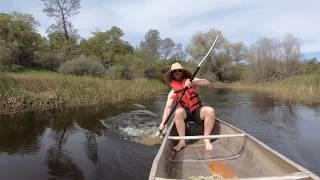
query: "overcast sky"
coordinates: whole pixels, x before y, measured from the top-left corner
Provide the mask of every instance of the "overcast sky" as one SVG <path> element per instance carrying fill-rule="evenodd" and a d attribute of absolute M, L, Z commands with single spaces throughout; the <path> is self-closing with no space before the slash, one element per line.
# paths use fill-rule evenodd
<path fill-rule="evenodd" d="M 115 25 L 121 28 L 125 34 L 124 39 L 130 42 L 132 46 L 137 46 L 144 36 L 145 32 L 151 29 L 155 29 L 159 30 L 161 38 L 170 37 L 176 42 L 180 42 L 185 46 L 189 43 L 193 34 L 199 31 L 205 32 L 212 28 L 221 30 L 226 38 L 230 41 L 241 41 L 248 45 L 252 44 L 260 37 L 281 37 L 286 34 L 290 33 L 299 38 L 302 44 L 302 51 L 307 58 L 316 56 L 320 60 L 320 0 L 178 0 L 89 0 L 81 0 L 81 6 L 80 13 L 72 18 L 73 25 L 78 30 L 80 35 L 85 38 L 90 37 L 93 31 L 105 31 Z M 43 4 L 41 0 L 0 0 L 0 12 L 10 12 L 14 11 L 33 14 L 40 23 L 38 29 L 40 33 L 44 35 L 48 26 L 54 22 L 54 19 L 48 17 L 42 12 Z"/>

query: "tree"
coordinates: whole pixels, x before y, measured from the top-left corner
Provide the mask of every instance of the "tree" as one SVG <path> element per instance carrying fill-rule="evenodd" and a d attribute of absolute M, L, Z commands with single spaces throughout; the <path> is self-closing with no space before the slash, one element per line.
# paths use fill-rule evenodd
<path fill-rule="evenodd" d="M 15 13 L 9 14 L 0 13 L 0 28 L 1 42 L 2 40 L 1 47 L 5 53 L 4 54 L 1 61 L 3 61 L 4 56 L 11 58 L 5 62 L 11 64 L 16 64 L 26 66 L 32 66 L 34 58 L 34 53 L 39 50 L 40 50 L 41 46 L 43 40 L 41 36 L 36 30 L 38 23 L 32 15 L 19 13 L 13 12 Z"/>
<path fill-rule="evenodd" d="M 224 45 L 226 40 L 225 39 L 222 35 L 222 33 L 218 30 L 212 29 L 205 33 L 201 32 L 199 32 L 193 35 L 192 38 L 191 44 L 187 47 L 187 52 L 192 56 L 192 60 L 196 62 L 200 62 L 200 61 L 206 53 L 207 53 L 219 32 L 220 36 L 215 46 L 215 49 L 213 49 L 208 57 L 208 59 L 207 61 L 211 62 L 216 50 L 219 49 L 223 48 Z"/>
<path fill-rule="evenodd" d="M 221 61 L 221 63 L 214 62 L 216 61 L 215 54 L 220 53 L 219 55 L 220 59 L 229 59 L 229 57 L 227 57 L 226 52 L 225 45 L 227 44 L 227 40 L 225 39 L 220 31 L 213 29 L 212 29 L 207 32 L 203 33 L 204 32 L 199 32 L 193 35 L 192 40 L 188 47 L 187 46 L 187 51 L 191 56 L 193 61 L 197 63 L 201 61 L 201 60 L 209 50 L 217 35 L 219 33 L 220 36 L 216 43 L 215 48 L 212 50 L 207 59 L 204 63 L 202 72 L 206 74 L 207 78 L 214 80 L 216 78 L 221 81 L 224 81 L 226 77 L 223 73 L 225 72 L 225 70 L 220 68 L 228 67 L 221 64 L 222 62 L 225 63 L 231 63 L 228 61 Z M 209 77 L 212 75 L 216 77 Z"/>
<path fill-rule="evenodd" d="M 280 67 L 278 63 L 279 61 L 277 60 L 281 59 L 281 55 L 279 49 L 279 41 L 264 37 L 259 39 L 251 46 L 249 58 L 252 69 L 252 78 L 256 79 L 257 80 L 267 80 L 273 76 L 280 76 Z"/>
<path fill-rule="evenodd" d="M 70 44 L 69 40 L 70 38 L 70 33 L 74 31 L 72 27 L 72 24 L 70 20 L 70 17 L 79 13 L 80 4 L 80 0 L 42 0 L 45 6 L 46 7 L 42 10 L 50 17 L 55 17 L 57 21 L 55 25 L 51 26 L 51 28 L 55 31 L 64 32 L 65 37 L 68 44 Z M 69 50 L 70 52 L 70 47 Z"/>
<path fill-rule="evenodd" d="M 300 61 L 302 57 L 300 49 L 300 44 L 299 39 L 290 34 L 287 34 L 282 40 L 282 44 L 281 42 L 283 54 L 285 62 L 285 71 L 286 75 L 289 75 L 297 73 L 298 69 L 298 61 Z"/>
<path fill-rule="evenodd" d="M 238 43 L 231 43 L 227 44 L 228 52 L 228 54 L 232 57 L 233 61 L 237 62 L 241 62 L 240 61 L 245 59 L 247 55 L 247 49 L 245 45 L 241 42 L 236 42 Z"/>
<path fill-rule="evenodd" d="M 121 41 L 120 37 L 121 38 L 124 34 L 123 31 L 118 27 L 114 26 L 109 30 L 108 34 L 109 32 L 110 40 L 113 41 Z"/>
<path fill-rule="evenodd" d="M 182 44 L 179 43 L 175 46 L 173 54 L 171 58 L 172 60 L 177 61 L 181 61 L 186 60 L 187 55 L 186 54 L 183 50 Z"/>
<path fill-rule="evenodd" d="M 48 34 L 48 38 L 49 46 L 51 50 L 55 50 L 61 52 L 65 52 L 69 47 L 67 46 L 71 45 L 69 46 L 73 46 L 72 47 L 76 46 L 77 38 L 73 36 L 69 37 L 69 44 L 67 43 L 65 37 L 64 38 L 64 33 L 60 32 L 51 32 Z"/>
<path fill-rule="evenodd" d="M 16 58 L 15 56 L 15 52 L 17 51 L 17 43 L 7 42 L 0 37 L 0 65 L 8 65 L 13 64 Z"/>
<path fill-rule="evenodd" d="M 140 43 L 140 50 L 143 57 L 148 60 L 152 62 L 153 62 L 159 59 L 160 55 L 159 51 L 160 47 L 160 41 L 161 43 L 160 34 L 159 32 L 160 31 L 151 29 L 145 34 L 144 38 L 145 40 Z"/>
<path fill-rule="evenodd" d="M 285 57 L 284 57 L 287 62 L 291 60 L 300 60 L 302 56 L 300 50 L 300 44 L 299 39 L 290 34 L 286 34 L 282 41 L 282 46 L 283 52 Z"/>
<path fill-rule="evenodd" d="M 291 35 L 287 35 L 281 39 L 260 38 L 253 44 L 249 50 L 249 55 L 250 63 L 252 71 L 252 77 L 257 80 L 265 80 L 282 79 L 291 75 L 299 73 L 299 62 L 301 59 L 300 45 L 299 40 Z"/>
<path fill-rule="evenodd" d="M 175 45 L 174 41 L 170 38 L 166 38 L 160 41 L 160 55 L 161 59 L 167 60 L 171 56 L 175 49 Z"/>
<path fill-rule="evenodd" d="M 86 56 L 93 55 L 99 57 L 106 68 L 108 68 L 116 64 L 120 64 L 123 59 L 123 57 L 129 54 L 133 54 L 133 47 L 127 42 L 122 40 L 121 38 L 124 34 L 122 30 L 115 26 L 111 28 L 111 29 L 104 32 L 94 32 L 92 37 L 87 40 L 81 40 L 80 45 L 80 49 L 83 54 L 88 55 Z"/>

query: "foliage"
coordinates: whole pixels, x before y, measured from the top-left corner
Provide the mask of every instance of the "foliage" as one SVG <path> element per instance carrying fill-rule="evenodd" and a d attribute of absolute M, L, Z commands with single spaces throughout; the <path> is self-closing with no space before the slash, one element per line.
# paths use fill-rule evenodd
<path fill-rule="evenodd" d="M 141 41 L 140 44 L 140 50 L 142 54 L 144 59 L 147 59 L 152 63 L 156 61 L 160 58 L 159 48 L 160 48 L 161 41 L 160 37 L 160 33 L 158 30 L 152 29 L 146 33 L 144 37 L 144 41 Z"/>
<path fill-rule="evenodd" d="M 320 74 L 320 61 L 318 61 L 316 57 L 313 58 L 304 60 L 301 65 L 301 72 L 304 74 Z"/>
<path fill-rule="evenodd" d="M 86 75 L 101 76 L 105 73 L 105 69 L 102 64 L 96 61 L 94 61 L 86 57 L 82 56 L 79 57 L 74 59 L 66 62 L 60 66 L 59 71 L 60 72 L 67 74 L 82 75 Z"/>
<path fill-rule="evenodd" d="M 33 64 L 34 52 L 40 49 L 43 40 L 40 34 L 36 32 L 35 28 L 39 24 L 35 20 L 33 16 L 29 14 L 13 13 L 9 15 L 9 14 L 0 13 L 0 46 L 1 48 L 0 63 L 8 65 L 11 64 L 17 64 L 31 67 Z"/>
<path fill-rule="evenodd" d="M 193 35 L 191 44 L 187 47 L 187 51 L 192 57 L 192 61 L 197 63 L 201 61 L 210 48 L 216 37 L 219 33 L 219 38 L 216 43 L 215 48 L 211 52 L 203 64 L 202 73 L 208 79 L 212 80 L 217 80 L 221 81 L 232 80 L 228 76 L 229 71 L 233 69 L 232 66 L 236 64 L 232 64 L 232 57 L 230 54 L 230 47 L 231 43 L 228 42 L 226 38 L 224 38 L 221 31 L 212 29 L 207 32 L 203 33 L 204 32 L 199 32 Z"/>
<path fill-rule="evenodd" d="M 13 64 L 16 59 L 15 54 L 15 53 L 18 49 L 17 48 L 17 44 L 15 43 L 11 43 L 4 41 L 0 36 L 0 65 L 8 65 Z"/>
<path fill-rule="evenodd" d="M 56 31 L 52 32 L 51 31 L 48 35 L 48 40 L 49 48 L 52 50 L 59 50 L 63 52 L 67 51 L 69 47 L 69 46 L 74 48 L 76 45 L 77 41 L 77 37 L 75 36 L 70 36 L 69 38 L 69 42 L 67 42 L 64 36 L 64 33 Z"/>
<path fill-rule="evenodd" d="M 42 52 L 37 52 L 36 55 L 35 62 L 39 68 L 40 67 L 44 69 L 55 70 L 57 70 L 60 66 L 61 64 L 65 62 L 65 58 L 64 53 L 57 51 L 44 51 Z"/>
<path fill-rule="evenodd" d="M 70 44 L 71 46 L 70 34 L 76 35 L 76 31 L 73 29 L 72 24 L 70 20 L 71 16 L 75 15 L 79 13 L 80 5 L 80 0 L 41 0 L 44 4 L 45 8 L 42 10 L 50 17 L 55 17 L 56 19 L 56 24 L 51 25 L 51 26 L 48 31 L 59 32 L 63 32 L 64 34 L 65 40 L 66 40 L 69 47 L 68 50 L 70 51 L 71 47 Z"/>
<path fill-rule="evenodd" d="M 160 58 L 166 60 L 171 57 L 171 56 L 174 51 L 175 45 L 174 41 L 170 38 L 166 38 L 160 41 L 160 48 L 159 46 L 160 52 Z"/>
<path fill-rule="evenodd" d="M 121 38 L 124 34 L 120 28 L 114 26 L 111 29 L 104 32 L 96 32 L 92 34 L 95 35 L 87 40 L 81 40 L 80 44 L 80 48 L 81 52 L 82 53 L 88 56 L 89 55 L 93 55 L 98 57 L 102 60 L 101 61 L 106 68 L 110 68 L 114 65 L 116 65 L 120 64 L 119 60 L 123 57 L 130 54 L 133 54 L 133 47 L 127 42 L 122 40 Z"/>

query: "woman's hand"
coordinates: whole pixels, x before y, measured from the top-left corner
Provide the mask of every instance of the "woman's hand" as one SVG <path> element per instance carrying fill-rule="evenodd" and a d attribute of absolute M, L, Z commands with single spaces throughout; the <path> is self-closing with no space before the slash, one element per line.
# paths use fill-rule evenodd
<path fill-rule="evenodd" d="M 188 78 L 185 82 L 184 87 L 186 87 L 190 88 L 192 84 L 191 80 L 189 79 Z"/>
<path fill-rule="evenodd" d="M 165 126 L 163 126 L 165 125 L 161 123 L 159 126 L 159 130 L 163 130 Z"/>

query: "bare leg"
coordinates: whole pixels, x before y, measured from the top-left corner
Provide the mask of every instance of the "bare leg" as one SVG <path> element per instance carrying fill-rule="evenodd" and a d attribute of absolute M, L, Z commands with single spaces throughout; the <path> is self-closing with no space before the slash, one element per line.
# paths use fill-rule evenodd
<path fill-rule="evenodd" d="M 175 125 L 177 129 L 179 136 L 185 136 L 185 123 L 184 121 L 186 117 L 186 113 L 184 109 L 182 108 L 178 108 L 175 112 Z M 179 151 L 186 146 L 185 140 L 179 140 L 178 144 L 172 148 L 176 151 Z"/>
<path fill-rule="evenodd" d="M 204 135 L 211 135 L 211 132 L 213 128 L 215 120 L 215 112 L 213 108 L 208 106 L 205 106 L 201 108 L 200 115 L 201 119 L 204 120 Z M 211 145 L 210 139 L 204 139 L 204 143 L 205 143 L 206 150 L 212 150 L 213 148 L 212 143 Z"/>

